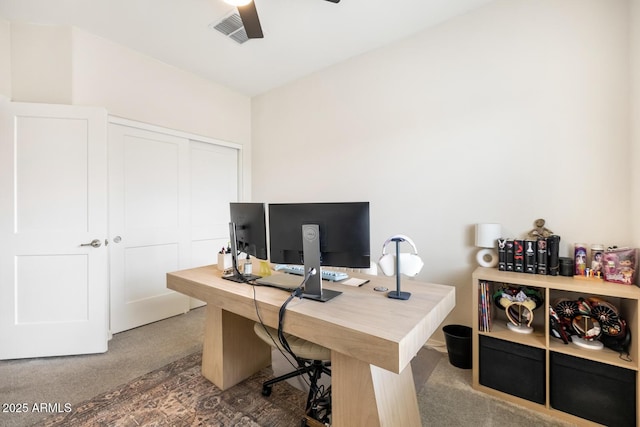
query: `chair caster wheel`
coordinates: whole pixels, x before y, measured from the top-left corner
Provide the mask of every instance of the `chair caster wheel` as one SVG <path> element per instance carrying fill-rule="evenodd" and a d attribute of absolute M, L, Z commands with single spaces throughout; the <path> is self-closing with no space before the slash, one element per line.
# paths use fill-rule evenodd
<path fill-rule="evenodd" d="M 270 386 L 264 386 L 262 389 L 262 395 L 267 397 L 271 395 L 272 389 L 272 387 Z"/>

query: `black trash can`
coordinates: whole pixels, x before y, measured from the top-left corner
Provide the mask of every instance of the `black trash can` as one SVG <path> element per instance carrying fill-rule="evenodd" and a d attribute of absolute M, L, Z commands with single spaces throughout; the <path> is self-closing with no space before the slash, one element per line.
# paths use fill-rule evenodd
<path fill-rule="evenodd" d="M 443 327 L 449 360 L 453 366 L 463 369 L 472 369 L 472 348 L 471 339 L 472 329 L 469 327 L 461 325 L 448 325 Z"/>

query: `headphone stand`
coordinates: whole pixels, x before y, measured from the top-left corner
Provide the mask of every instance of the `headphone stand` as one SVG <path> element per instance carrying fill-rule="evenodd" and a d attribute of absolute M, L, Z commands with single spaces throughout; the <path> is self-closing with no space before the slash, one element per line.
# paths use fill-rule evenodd
<path fill-rule="evenodd" d="M 396 247 L 395 267 L 396 279 L 396 291 L 392 291 L 388 292 L 387 296 L 393 299 L 408 300 L 412 294 L 408 292 L 402 292 L 401 289 L 400 256 L 400 242 L 405 240 L 399 237 L 395 237 L 390 240 L 395 241 Z"/>
<path fill-rule="evenodd" d="M 574 336 L 572 336 L 572 343 L 577 346 L 583 348 L 589 349 L 592 350 L 602 350 L 604 346 L 604 345 L 601 341 L 595 340 L 587 340 L 583 338 Z"/>
<path fill-rule="evenodd" d="M 512 323 L 511 319 L 506 325 L 507 327 L 511 331 L 523 334 L 529 334 L 533 333 L 534 329 L 530 326 L 523 322 L 522 315 L 522 305 L 518 305 L 518 315 L 517 324 Z M 510 320 L 509 312 L 509 306 L 504 310 Z M 533 316 L 533 312 L 531 309 L 531 316 Z"/>
<path fill-rule="evenodd" d="M 510 322 L 509 321 L 506 325 L 511 331 L 523 334 L 529 334 L 533 333 L 534 329 L 532 327 L 522 324 L 519 325 L 515 325 Z"/>

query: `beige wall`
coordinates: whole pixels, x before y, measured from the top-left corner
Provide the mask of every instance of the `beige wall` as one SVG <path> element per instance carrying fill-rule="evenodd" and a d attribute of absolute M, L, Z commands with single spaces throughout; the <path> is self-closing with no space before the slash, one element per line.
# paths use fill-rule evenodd
<path fill-rule="evenodd" d="M 6 20 L 0 17 L 0 95 L 10 99 L 11 95 L 11 66 L 10 33 L 10 23 Z"/>
<path fill-rule="evenodd" d="M 548 227 L 562 237 L 561 255 L 567 255 L 574 242 L 627 245 L 633 243 L 631 236 L 629 137 L 628 1 L 575 0 L 499 0 L 408 39 L 352 59 L 253 99 L 253 199 L 266 201 L 345 200 L 370 200 L 373 257 L 379 257 L 384 240 L 397 232 L 412 236 L 426 265 L 418 278 L 457 286 L 457 307 L 446 323 L 471 324 L 470 277 L 474 268 L 473 223 L 500 222 L 507 237 L 519 236 L 531 229 L 536 218 L 546 218 Z"/>
<path fill-rule="evenodd" d="M 37 25 L 14 22 L 10 25 L 11 52 L 11 88 L 13 101 L 34 102 L 64 104 L 72 104 L 72 29 L 68 27 Z"/>
<path fill-rule="evenodd" d="M 248 200 L 251 196 L 251 105 L 250 98 L 213 82 L 207 81 L 190 73 L 168 65 L 106 40 L 74 28 L 73 93 L 73 103 L 77 105 L 105 106 L 110 114 L 130 119 L 188 132 L 242 145 L 242 197 Z"/>
<path fill-rule="evenodd" d="M 10 72 L 0 65 L 0 92 L 15 101 L 45 103 L 55 103 L 104 107 L 112 115 L 243 145 L 243 198 L 251 198 L 251 107 L 250 98 L 226 88 L 76 28 L 44 26 L 0 20 L 0 64 L 10 64 Z M 4 40 L 11 40 L 11 49 L 5 46 Z"/>
<path fill-rule="evenodd" d="M 74 29 L 73 86 L 73 103 L 77 105 L 93 105 L 106 106 L 110 114 L 191 132 L 229 141 L 246 144 L 250 143 L 250 98 L 199 77 L 78 29 Z"/>

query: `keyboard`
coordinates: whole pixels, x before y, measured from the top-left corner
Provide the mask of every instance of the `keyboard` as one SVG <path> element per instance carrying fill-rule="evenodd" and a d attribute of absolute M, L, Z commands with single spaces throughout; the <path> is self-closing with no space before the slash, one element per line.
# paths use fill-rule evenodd
<path fill-rule="evenodd" d="M 328 270 L 321 268 L 321 274 L 323 280 L 332 281 L 342 281 L 350 277 L 345 272 L 339 271 Z M 285 265 L 279 264 L 274 266 L 274 270 L 297 275 L 301 276 L 305 276 L 304 266 L 300 265 Z"/>

